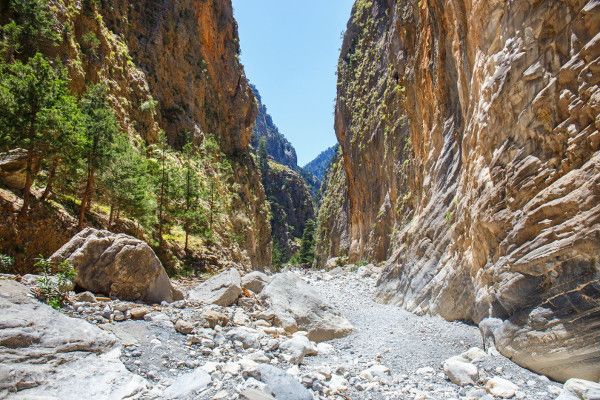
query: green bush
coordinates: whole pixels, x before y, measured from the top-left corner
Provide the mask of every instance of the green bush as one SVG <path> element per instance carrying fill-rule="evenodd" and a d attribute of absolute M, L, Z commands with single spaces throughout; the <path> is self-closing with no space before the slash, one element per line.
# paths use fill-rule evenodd
<path fill-rule="evenodd" d="M 101 43 L 99 39 L 94 32 L 90 31 L 83 35 L 81 40 L 84 51 L 87 54 L 92 55 L 96 55 L 98 50 L 100 47 Z"/>
<path fill-rule="evenodd" d="M 70 262 L 66 260 L 56 264 L 40 255 L 36 260 L 34 265 L 42 275 L 38 280 L 36 290 L 36 296 L 43 301 L 55 309 L 61 308 L 67 299 L 67 295 L 71 288 L 76 274 L 75 270 Z M 56 271 L 56 275 L 52 274 Z"/>
<path fill-rule="evenodd" d="M 4 254 L 0 254 L 0 273 L 9 273 L 12 269 L 14 263 L 14 259 L 13 258 L 9 256 Z"/>

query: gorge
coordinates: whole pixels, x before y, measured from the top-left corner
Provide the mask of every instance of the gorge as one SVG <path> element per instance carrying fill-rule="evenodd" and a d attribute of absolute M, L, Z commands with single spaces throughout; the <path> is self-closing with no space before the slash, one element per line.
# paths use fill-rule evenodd
<path fill-rule="evenodd" d="M 296 149 L 276 124 L 257 86 L 250 84 L 241 61 L 238 29 L 231 0 L 0 0 L 0 309 L 0 399 L 87 398 L 81 387 L 90 386 L 92 398 L 293 400 L 298 399 L 600 399 L 600 0 L 443 1 L 439 0 L 355 0 L 340 49 L 334 119 L 337 144 L 300 168 Z M 113 118 L 117 135 L 90 158 L 102 135 L 91 136 L 95 121 Z M 41 98 L 47 106 L 27 108 L 17 99 Z M 90 114 L 91 93 L 107 104 Z"/>

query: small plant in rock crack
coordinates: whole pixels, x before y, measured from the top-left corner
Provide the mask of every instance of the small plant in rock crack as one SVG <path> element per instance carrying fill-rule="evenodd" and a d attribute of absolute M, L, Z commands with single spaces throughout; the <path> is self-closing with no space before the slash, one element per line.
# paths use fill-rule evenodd
<path fill-rule="evenodd" d="M 10 256 L 4 254 L 0 254 L 0 273 L 8 273 L 10 272 L 12 268 L 14 263 L 14 259 Z"/>
<path fill-rule="evenodd" d="M 35 260 L 34 266 L 40 271 L 42 276 L 37 280 L 37 285 L 33 290 L 37 298 L 45 302 L 55 309 L 61 308 L 66 301 L 68 292 L 72 289 L 74 277 L 77 275 L 75 270 L 69 261 L 65 260 L 55 265 L 49 260 L 41 256 Z M 52 274 L 56 270 L 56 275 Z"/>

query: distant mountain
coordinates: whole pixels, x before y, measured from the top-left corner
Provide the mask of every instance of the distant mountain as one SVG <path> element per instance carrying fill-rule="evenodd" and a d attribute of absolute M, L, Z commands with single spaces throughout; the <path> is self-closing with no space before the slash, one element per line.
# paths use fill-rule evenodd
<path fill-rule="evenodd" d="M 290 142 L 279 131 L 277 127 L 273 122 L 272 117 L 268 114 L 266 106 L 262 103 L 262 99 L 259 92 L 255 86 L 251 84 L 251 88 L 258 103 L 258 113 L 250 145 L 255 149 L 258 149 L 259 143 L 262 138 L 266 139 L 267 154 L 275 161 L 281 164 L 288 166 L 294 170 L 298 170 L 296 151 Z"/>
<path fill-rule="evenodd" d="M 337 153 L 339 145 L 336 144 L 322 152 L 313 160 L 307 164 L 302 169 L 302 174 L 309 185 L 314 196 L 317 197 L 320 188 L 330 166 Z"/>

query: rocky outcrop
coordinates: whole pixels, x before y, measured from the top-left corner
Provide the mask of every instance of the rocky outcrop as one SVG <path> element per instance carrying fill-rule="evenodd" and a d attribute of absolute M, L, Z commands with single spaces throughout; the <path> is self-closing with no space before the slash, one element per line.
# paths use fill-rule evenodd
<path fill-rule="evenodd" d="M 14 149 L 0 155 L 0 183 L 12 189 L 23 189 L 25 185 L 27 162 L 27 152 L 23 149 Z M 34 171 L 39 169 L 39 165 L 34 165 Z"/>
<path fill-rule="evenodd" d="M 271 208 L 271 227 L 274 245 L 276 245 L 281 253 L 284 260 L 288 260 L 293 254 L 297 246 L 294 240 L 301 238 L 307 221 L 314 219 L 315 213 L 312 197 L 306 182 L 300 174 L 290 168 L 269 160 L 268 176 L 263 180 Z"/>
<path fill-rule="evenodd" d="M 261 140 L 265 140 L 266 149 L 269 156 L 278 163 L 282 164 L 295 170 L 298 169 L 296 150 L 280 131 L 273 121 L 271 116 L 268 112 L 265 104 L 263 104 L 262 99 L 258 90 L 255 86 L 250 85 L 258 105 L 258 112 L 251 140 L 251 146 L 257 151 Z"/>
<path fill-rule="evenodd" d="M 309 184 L 314 196 L 318 198 L 321 187 L 332 163 L 337 155 L 339 146 L 335 145 L 323 151 L 314 159 L 302 167 L 302 174 Z"/>
<path fill-rule="evenodd" d="M 79 288 L 124 300 L 137 301 L 144 301 L 150 303 L 170 302 L 183 299 L 183 295 L 173 287 L 160 261 L 148 244 L 144 242 L 127 235 L 98 230 L 93 228 L 86 228 L 75 236 L 51 256 L 50 261 L 58 263 L 67 259 L 76 269 L 77 273 L 75 283 Z"/>
<path fill-rule="evenodd" d="M 349 223 L 349 208 L 348 189 L 346 177 L 343 167 L 341 156 L 337 156 L 323 183 L 322 191 L 323 197 L 319 209 L 317 222 L 315 251 L 317 264 L 322 266 L 326 266 L 328 259 L 347 256 L 350 248 Z"/>
<path fill-rule="evenodd" d="M 571 377 L 599 379 L 598 324 L 600 229 L 600 164 L 599 107 L 600 5 L 596 0 L 486 2 L 357 0 L 348 27 L 340 55 L 336 131 L 341 146 L 349 206 L 346 214 L 341 206 L 338 219 L 328 216 L 321 224 L 320 259 L 333 255 L 340 247 L 329 244 L 340 240 L 337 220 L 347 218 L 350 260 L 387 261 L 380 283 L 379 298 L 418 313 L 438 314 L 448 319 L 481 320 L 486 317 L 498 317 L 507 321 L 497 344 L 499 350 L 521 364 L 561 380 Z M 344 187 L 340 175 L 329 180 L 328 188 Z"/>
<path fill-rule="evenodd" d="M 128 371 L 119 359 L 120 352 L 116 338 L 97 327 L 85 321 L 67 317 L 32 298 L 28 288 L 14 281 L 1 280 L 0 285 L 0 341 L 0 397 L 11 399 L 54 398 L 67 399 L 90 398 L 156 398 L 150 394 L 149 383 L 144 379 Z"/>
<path fill-rule="evenodd" d="M 284 328 L 286 332 L 291 333 L 299 331 L 306 331 L 310 340 L 318 342 L 329 340 L 346 336 L 351 333 L 353 328 L 350 322 L 336 312 L 322 300 L 314 290 L 294 273 L 290 272 L 276 275 L 269 285 L 262 290 L 261 296 L 274 312 L 276 323 Z"/>

